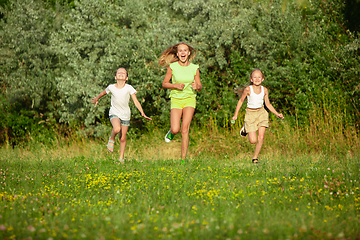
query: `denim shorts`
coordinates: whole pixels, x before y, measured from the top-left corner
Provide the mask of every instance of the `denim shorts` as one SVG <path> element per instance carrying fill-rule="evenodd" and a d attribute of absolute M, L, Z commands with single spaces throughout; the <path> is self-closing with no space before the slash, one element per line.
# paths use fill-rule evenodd
<path fill-rule="evenodd" d="M 130 120 L 124 120 L 120 119 L 117 115 L 110 115 L 109 117 L 110 121 L 114 118 L 118 118 L 120 121 L 121 125 L 128 127 L 130 126 Z"/>

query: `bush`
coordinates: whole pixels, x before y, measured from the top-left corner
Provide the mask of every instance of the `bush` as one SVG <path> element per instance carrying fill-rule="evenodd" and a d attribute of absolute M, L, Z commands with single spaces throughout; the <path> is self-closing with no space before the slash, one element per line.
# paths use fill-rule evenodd
<path fill-rule="evenodd" d="M 249 74 L 253 68 L 262 68 L 266 78 L 264 85 L 270 90 L 270 99 L 277 110 L 297 118 L 297 124 L 309 124 L 309 110 L 315 105 L 333 99 L 346 99 L 337 111 L 345 114 L 343 121 L 354 125 L 359 124 L 359 84 L 356 80 L 359 73 L 359 36 L 345 28 L 343 13 L 346 6 L 341 0 L 325 1 L 304 1 L 278 0 L 274 1 L 208 0 L 185 0 L 180 3 L 167 0 L 134 1 L 126 0 L 94 0 L 75 2 L 73 8 L 62 8 L 56 4 L 56 11 L 50 9 L 46 4 L 33 3 L 29 0 L 25 0 L 12 4 L 1 23 L 1 34 L 4 38 L 1 48 L 3 70 L 1 76 L 3 92 L 8 92 L 6 102 L 31 101 L 30 109 L 51 116 L 62 123 L 97 129 L 107 129 L 96 125 L 108 125 L 107 114 L 110 103 L 110 97 L 103 98 L 96 109 L 90 100 L 113 82 L 116 68 L 125 67 L 129 72 L 129 82 L 138 92 L 137 96 L 147 114 L 153 117 L 156 125 L 169 124 L 169 93 L 161 86 L 166 70 L 156 64 L 161 52 L 169 46 L 185 40 L 199 51 L 193 62 L 200 65 L 200 75 L 204 89 L 199 93 L 195 120 L 202 124 L 215 117 L 219 126 L 226 126 L 235 109 L 238 97 L 233 90 L 249 83 Z M 134 127 L 145 127 L 137 110 L 131 103 Z M 87 133 L 97 135 L 96 131 L 90 129 Z"/>

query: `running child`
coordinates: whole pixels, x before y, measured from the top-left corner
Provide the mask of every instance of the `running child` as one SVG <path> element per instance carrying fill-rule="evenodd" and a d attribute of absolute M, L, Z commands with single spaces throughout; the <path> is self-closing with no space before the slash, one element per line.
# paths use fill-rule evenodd
<path fill-rule="evenodd" d="M 95 103 L 95 107 L 96 107 L 100 98 L 111 92 L 111 105 L 109 113 L 109 118 L 111 123 L 113 127 L 107 146 L 107 150 L 112 153 L 114 148 L 115 140 L 116 135 L 119 133 L 120 147 L 120 154 L 119 161 L 122 165 L 124 162 L 124 158 L 126 143 L 126 136 L 130 122 L 131 113 L 129 105 L 130 95 L 135 105 L 140 112 L 142 117 L 146 118 L 148 120 L 153 120 L 146 116 L 136 96 L 137 91 L 130 85 L 126 83 L 128 76 L 127 72 L 125 68 L 119 68 L 116 72 L 115 79 L 118 83 L 109 85 L 106 89 L 97 96 L 92 98 L 91 102 Z"/>
<path fill-rule="evenodd" d="M 181 163 L 183 164 L 186 158 L 189 144 L 189 132 L 190 126 L 194 113 L 196 105 L 196 99 L 197 91 L 201 91 L 202 87 L 200 79 L 199 66 L 189 62 L 196 56 L 196 50 L 186 43 L 181 42 L 166 49 L 161 55 L 158 63 L 163 66 L 168 66 L 166 75 L 163 81 L 162 86 L 167 89 L 171 89 L 170 97 L 171 99 L 171 127 L 165 137 L 165 142 L 170 142 L 174 137 L 177 134 L 181 131 Z M 182 117 L 182 123 L 180 128 L 181 119 Z"/>
<path fill-rule="evenodd" d="M 234 116 L 233 115 L 232 120 L 236 120 L 238 117 L 238 113 L 246 97 L 247 99 L 247 105 L 245 117 L 244 121 L 244 125 L 240 131 L 240 135 L 244 138 L 247 134 L 249 140 L 251 144 L 256 144 L 255 150 L 252 161 L 254 163 L 259 163 L 258 156 L 261 150 L 262 146 L 264 142 L 265 132 L 266 128 L 269 127 L 269 116 L 268 112 L 264 109 L 264 101 L 267 108 L 279 118 L 284 119 L 283 115 L 277 112 L 271 104 L 269 100 L 269 96 L 268 89 L 262 86 L 262 83 L 265 79 L 263 72 L 259 69 L 254 69 L 250 75 L 250 85 L 245 88 L 240 99 L 238 101 Z M 258 130 L 258 136 L 255 134 Z"/>

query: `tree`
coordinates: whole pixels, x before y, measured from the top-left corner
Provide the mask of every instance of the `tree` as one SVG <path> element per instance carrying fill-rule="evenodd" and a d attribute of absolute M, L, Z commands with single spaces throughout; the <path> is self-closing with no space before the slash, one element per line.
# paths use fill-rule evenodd
<path fill-rule="evenodd" d="M 28 0 L 21 1 L 11 1 L 2 11 L 4 17 L 0 23 L 0 59 L 1 73 L 0 77 L 1 89 L 1 93 L 5 98 L 7 112 L 2 112 L 5 121 L 10 124 L 10 119 L 16 119 L 16 116 L 27 117 L 22 122 L 19 117 L 13 125 L 7 132 L 12 133 L 12 137 L 21 137 L 30 130 L 30 122 L 35 124 L 42 119 L 52 118 L 57 115 L 55 110 L 58 99 L 55 78 L 57 71 L 58 58 L 49 45 L 49 39 L 52 31 L 55 31 L 61 24 L 55 11 L 45 7 L 47 6 L 38 1 Z M 26 131 L 16 132 L 14 129 L 29 129 Z"/>

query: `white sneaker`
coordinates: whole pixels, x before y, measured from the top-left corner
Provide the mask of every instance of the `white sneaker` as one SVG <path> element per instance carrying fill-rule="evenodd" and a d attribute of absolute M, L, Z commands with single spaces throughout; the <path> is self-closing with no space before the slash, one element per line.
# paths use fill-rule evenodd
<path fill-rule="evenodd" d="M 243 126 L 240 131 L 240 136 L 242 137 L 246 137 L 247 134 L 245 130 L 245 126 Z"/>

